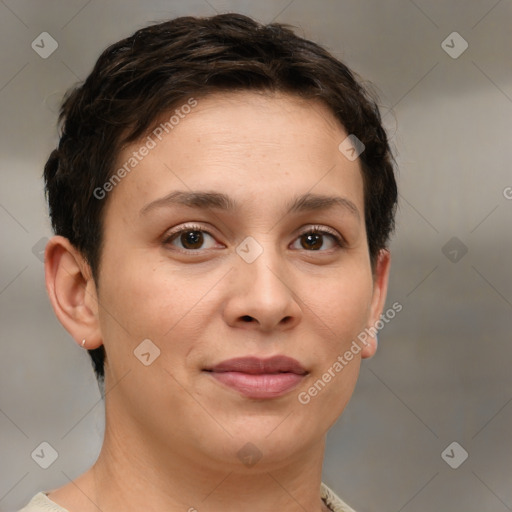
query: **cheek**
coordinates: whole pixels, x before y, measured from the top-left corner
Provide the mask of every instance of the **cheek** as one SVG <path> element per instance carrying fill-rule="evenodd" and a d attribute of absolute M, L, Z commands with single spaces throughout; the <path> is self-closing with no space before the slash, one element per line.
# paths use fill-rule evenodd
<path fill-rule="evenodd" d="M 161 350 L 159 363 L 165 362 L 168 369 L 172 370 L 179 360 L 183 361 L 189 351 L 194 340 L 200 339 L 204 320 L 211 317 L 211 312 L 205 310 L 209 301 L 203 300 L 219 277 L 214 273 L 195 278 L 177 270 L 171 270 L 165 267 L 165 262 L 158 261 L 153 265 L 148 264 L 149 258 L 142 257 L 139 262 L 132 260 L 127 262 L 118 257 L 116 265 L 111 265 L 110 273 L 105 272 L 100 292 L 100 300 L 102 304 L 100 319 L 102 332 L 107 352 L 119 367 L 118 372 L 138 363 L 133 356 L 133 352 L 143 340 L 149 339 Z"/>
<path fill-rule="evenodd" d="M 100 321 L 112 382 L 122 382 L 118 389 L 118 399 L 129 403 L 128 410 L 159 411 L 162 407 L 177 408 L 188 396 L 182 386 L 187 387 L 187 355 L 194 346 L 195 340 L 200 339 L 202 326 L 197 320 L 202 308 L 201 297 L 209 289 L 204 279 L 191 286 L 186 276 L 162 272 L 158 267 L 124 263 L 119 260 L 115 272 L 111 272 L 112 279 L 104 278 L 100 299 L 105 307 L 101 308 Z M 142 354 L 149 353 L 150 363 L 146 366 Z"/>
<path fill-rule="evenodd" d="M 331 280 L 324 286 L 309 294 L 307 302 L 314 314 L 310 316 L 315 323 L 314 329 L 318 332 L 321 339 L 315 350 L 317 360 L 312 376 L 298 402 L 309 411 L 308 419 L 321 415 L 327 420 L 323 426 L 332 424 L 343 410 L 351 397 L 359 374 L 360 364 L 360 344 L 357 337 L 365 329 L 369 317 L 373 283 L 370 271 L 362 266 Z M 313 418 L 311 428 L 315 428 Z"/>
<path fill-rule="evenodd" d="M 114 255 L 109 259 L 116 262 L 110 265 L 110 273 L 105 276 L 102 288 L 102 298 L 109 307 L 114 319 L 133 336 L 160 336 L 172 327 L 174 321 L 193 299 L 191 287 L 183 286 L 183 278 L 178 274 L 165 273 L 161 271 L 161 265 L 157 263 L 152 265 L 149 257 L 145 258 L 143 254 L 138 258 L 123 259 L 121 254 Z"/>
<path fill-rule="evenodd" d="M 360 267 L 339 274 L 330 278 L 321 286 L 303 293 L 304 301 L 315 314 L 319 329 L 325 332 L 326 337 L 335 342 L 327 345 L 332 350 L 342 350 L 345 345 L 350 343 L 366 326 L 370 312 L 373 284 L 370 270 Z"/>

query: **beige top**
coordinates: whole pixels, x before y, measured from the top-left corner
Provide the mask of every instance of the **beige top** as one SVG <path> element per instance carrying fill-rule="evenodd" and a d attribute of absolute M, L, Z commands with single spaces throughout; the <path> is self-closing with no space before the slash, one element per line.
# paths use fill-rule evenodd
<path fill-rule="evenodd" d="M 48 497 L 44 492 L 40 492 L 35 495 L 25 507 L 18 512 L 68 512 L 67 510 L 61 507 L 51 500 Z M 332 512 L 356 512 L 346 504 L 329 488 L 323 483 L 321 485 L 321 498 Z"/>

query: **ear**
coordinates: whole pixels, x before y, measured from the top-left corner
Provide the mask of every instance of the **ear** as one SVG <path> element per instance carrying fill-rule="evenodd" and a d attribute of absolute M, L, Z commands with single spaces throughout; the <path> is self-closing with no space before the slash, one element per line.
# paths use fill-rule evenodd
<path fill-rule="evenodd" d="M 372 334 L 375 329 L 375 325 L 381 317 L 384 307 L 386 299 L 388 284 L 391 258 L 389 250 L 381 249 L 378 255 L 373 278 L 373 290 L 370 308 L 370 313 L 367 327 Z M 371 358 L 376 352 L 378 343 L 376 334 L 373 336 L 369 335 L 361 352 L 361 358 Z"/>
<path fill-rule="evenodd" d="M 84 338 L 85 340 L 84 348 L 93 349 L 102 345 L 102 339 L 99 325 L 97 292 L 90 267 L 81 254 L 64 236 L 54 236 L 48 242 L 45 252 L 45 277 L 47 292 L 56 315 L 63 326 L 73 337 L 80 346 Z"/>

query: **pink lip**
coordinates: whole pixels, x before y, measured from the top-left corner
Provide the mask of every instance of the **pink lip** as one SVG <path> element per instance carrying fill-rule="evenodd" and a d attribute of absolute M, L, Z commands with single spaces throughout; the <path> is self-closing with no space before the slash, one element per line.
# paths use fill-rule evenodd
<path fill-rule="evenodd" d="M 236 358 L 224 361 L 207 370 L 216 380 L 250 398 L 266 399 L 282 396 L 298 385 L 308 372 L 294 359 L 284 356 L 276 356 L 266 359 L 262 359 L 255 357 Z"/>

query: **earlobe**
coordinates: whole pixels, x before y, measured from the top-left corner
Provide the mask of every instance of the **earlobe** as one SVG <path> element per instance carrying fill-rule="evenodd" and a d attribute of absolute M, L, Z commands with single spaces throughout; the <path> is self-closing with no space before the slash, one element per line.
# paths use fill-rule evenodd
<path fill-rule="evenodd" d="M 378 255 L 373 280 L 373 291 L 370 309 L 369 321 L 367 328 L 369 335 L 366 340 L 365 346 L 362 348 L 361 355 L 362 358 L 371 358 L 376 352 L 378 343 L 376 326 L 382 314 L 386 300 L 388 285 L 391 259 L 390 252 L 385 249 L 381 249 Z"/>
<path fill-rule="evenodd" d="M 53 308 L 57 317 L 66 330 L 70 333 L 80 346 L 83 339 L 87 339 L 87 349 L 98 348 L 102 343 L 98 317 L 98 303 L 95 283 L 89 266 L 80 253 L 64 236 L 53 236 L 48 243 L 45 252 L 45 278 L 47 291 Z"/>

